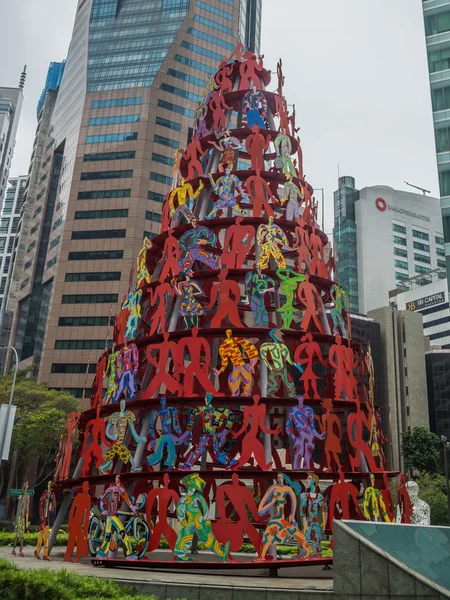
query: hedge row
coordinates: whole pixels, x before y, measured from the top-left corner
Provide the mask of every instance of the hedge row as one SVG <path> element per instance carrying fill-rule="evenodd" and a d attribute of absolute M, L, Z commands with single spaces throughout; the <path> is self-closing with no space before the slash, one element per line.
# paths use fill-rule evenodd
<path fill-rule="evenodd" d="M 0 547 L 9 546 L 14 544 L 15 533 L 4 532 L 0 532 Z M 36 533 L 26 533 L 24 537 L 24 541 L 26 546 L 36 546 L 37 542 L 38 534 Z M 67 546 L 68 538 L 67 534 L 59 533 L 56 539 L 55 546 Z"/>

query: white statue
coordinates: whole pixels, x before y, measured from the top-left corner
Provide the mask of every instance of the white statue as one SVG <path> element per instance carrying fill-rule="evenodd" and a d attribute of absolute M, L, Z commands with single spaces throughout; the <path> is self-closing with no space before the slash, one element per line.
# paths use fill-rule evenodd
<path fill-rule="evenodd" d="M 421 500 L 418 496 L 419 492 L 419 488 L 418 484 L 414 481 L 410 481 L 405 484 L 412 503 L 412 507 L 411 524 L 429 526 L 430 524 L 430 507 L 425 501 Z"/>

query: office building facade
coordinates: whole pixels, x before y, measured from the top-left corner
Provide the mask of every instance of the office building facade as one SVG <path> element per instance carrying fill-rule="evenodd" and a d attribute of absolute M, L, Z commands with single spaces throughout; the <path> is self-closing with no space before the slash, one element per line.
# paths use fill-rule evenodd
<path fill-rule="evenodd" d="M 351 184 L 355 179 L 341 176 L 339 189 L 335 194 L 335 222 L 334 233 L 336 248 L 338 277 L 340 284 L 349 289 L 353 311 L 366 314 L 373 309 L 388 305 L 390 291 L 395 288 L 406 289 L 402 282 L 416 275 L 425 275 L 438 267 L 445 268 L 445 251 L 439 200 L 428 196 L 396 190 L 386 186 L 372 186 L 357 191 Z"/>
<path fill-rule="evenodd" d="M 429 349 L 425 355 L 427 375 L 428 401 L 429 405 L 430 425 L 430 430 L 440 436 L 444 436 L 450 439 L 450 350 Z"/>
<path fill-rule="evenodd" d="M 445 257 L 448 276 L 446 285 L 450 285 L 450 131 L 450 82 L 449 78 L 450 66 L 450 0 L 422 0 L 429 74 L 431 93 L 438 170 L 445 246 Z"/>
<path fill-rule="evenodd" d="M 51 387 L 68 389 L 80 397 L 84 388 L 87 363 L 95 364 L 107 337 L 111 338 L 110 315 L 116 312 L 128 287 L 130 267 L 142 245 L 142 238 L 158 233 L 164 197 L 171 188 L 176 148 L 185 148 L 190 137 L 194 114 L 206 81 L 224 57 L 231 54 L 239 37 L 245 35 L 244 44 L 252 50 L 259 50 L 259 23 L 252 29 L 248 20 L 260 19 L 261 0 L 156 0 L 149 4 L 134 0 L 80 0 L 72 40 L 50 126 L 51 139 L 45 151 L 38 179 L 36 210 L 43 207 L 30 230 L 29 245 L 37 244 L 24 258 L 24 264 L 32 261 L 30 271 L 22 273 L 12 340 L 17 344 L 22 364 L 33 364 L 40 380 L 48 382 Z"/>

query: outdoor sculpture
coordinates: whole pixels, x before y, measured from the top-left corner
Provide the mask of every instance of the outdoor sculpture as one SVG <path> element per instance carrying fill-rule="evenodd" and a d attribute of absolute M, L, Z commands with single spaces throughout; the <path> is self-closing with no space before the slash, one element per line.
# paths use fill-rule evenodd
<path fill-rule="evenodd" d="M 316 430 L 314 411 L 309 407 L 304 405 L 304 397 L 300 395 L 298 398 L 298 405 L 291 408 L 288 414 L 286 425 L 286 431 L 293 443 L 294 448 L 292 464 L 293 469 L 301 469 L 308 470 L 313 467 L 312 460 L 316 439 L 323 440 L 326 433 L 320 433 Z"/>
<path fill-rule="evenodd" d="M 323 539 L 323 532 L 326 526 L 327 518 L 327 504 L 323 495 L 316 490 L 319 483 L 319 477 L 314 473 L 308 473 L 308 477 L 305 486 L 305 492 L 300 494 L 299 507 L 307 542 L 311 546 L 313 556 L 320 555 L 322 551 L 321 543 Z"/>
<path fill-rule="evenodd" d="M 228 320 L 230 325 L 236 327 L 243 327 L 239 313 L 238 304 L 240 300 L 240 290 L 239 285 L 236 281 L 226 278 L 229 272 L 227 268 L 219 270 L 218 281 L 213 284 L 211 291 L 211 298 L 208 310 L 213 309 L 217 302 L 217 307 L 210 324 L 211 329 L 221 327 L 224 321 Z"/>
<path fill-rule="evenodd" d="M 214 247 L 217 241 L 216 235 L 209 229 L 205 226 L 199 226 L 197 216 L 191 220 L 192 229 L 187 231 L 180 237 L 179 244 L 179 248 L 181 252 L 181 256 L 179 260 L 179 269 L 184 272 L 193 269 L 193 265 L 197 261 L 206 265 L 211 269 L 217 268 L 217 259 L 207 250 L 207 246 Z"/>
<path fill-rule="evenodd" d="M 380 521 L 391 522 L 380 490 L 375 487 L 375 477 L 371 472 L 370 477 L 370 484 L 364 491 L 363 510 L 365 518 L 370 521 Z"/>
<path fill-rule="evenodd" d="M 406 477 L 404 473 L 400 473 L 398 487 L 398 503 L 396 517 L 396 523 L 402 522 L 401 523 L 411 524 L 411 518 L 413 510 L 413 505 L 408 490 L 406 486 Z"/>
<path fill-rule="evenodd" d="M 242 114 L 244 122 L 250 130 L 255 125 L 259 126 L 262 129 L 267 129 L 265 121 L 267 117 L 267 102 L 263 92 L 257 90 L 256 86 L 254 84 L 251 89 L 246 93 L 243 99 L 243 103 Z"/>
<path fill-rule="evenodd" d="M 53 485 L 50 480 L 47 485 L 47 489 L 41 496 L 39 504 L 39 511 L 40 523 L 36 548 L 34 554 L 37 559 L 42 559 L 40 554 L 42 547 L 44 548 L 43 555 L 43 561 L 50 561 L 49 550 L 50 522 L 51 518 L 55 516 L 56 512 L 56 496 L 53 490 Z"/>
<path fill-rule="evenodd" d="M 285 130 L 281 130 L 275 139 L 274 144 L 277 153 L 277 157 L 275 161 L 275 166 L 282 171 L 285 176 L 289 175 L 296 178 L 297 174 L 291 158 L 292 150 L 292 145 L 290 137 L 287 134 Z"/>
<path fill-rule="evenodd" d="M 281 292 L 285 295 L 286 299 L 284 305 L 276 310 L 282 314 L 283 322 L 283 329 L 290 329 L 294 314 L 298 309 L 293 304 L 297 288 L 300 283 L 305 280 L 306 276 L 298 273 L 292 269 L 288 268 L 279 268 L 277 271 L 277 278 L 281 281 L 280 288 Z"/>
<path fill-rule="evenodd" d="M 72 412 L 67 416 L 66 425 L 66 433 L 61 437 L 60 446 L 57 457 L 57 465 L 55 473 L 54 480 L 61 479 L 67 479 L 69 476 L 70 467 L 72 456 L 72 448 L 76 428 L 80 419 L 81 414 L 78 412 Z"/>
<path fill-rule="evenodd" d="M 193 216 L 192 211 L 193 207 L 192 203 L 198 198 L 204 186 L 202 181 L 199 182 L 199 186 L 195 192 L 192 185 L 182 178 L 179 185 L 171 192 L 169 197 L 170 219 L 170 226 L 173 227 L 181 223 L 182 216 L 184 216 L 187 222 L 190 222 Z"/>
<path fill-rule="evenodd" d="M 259 175 L 249 177 L 246 181 L 246 188 L 248 196 L 251 201 L 252 212 L 254 217 L 258 217 L 262 216 L 263 210 L 267 217 L 274 217 L 274 212 L 272 205 L 277 204 L 277 199 L 274 195 L 269 185 L 264 178 Z M 272 204 L 268 201 L 271 200 Z"/>
<path fill-rule="evenodd" d="M 287 246 L 288 242 L 286 235 L 280 227 L 274 223 L 273 217 L 269 216 L 268 223 L 267 225 L 259 225 L 257 232 L 257 242 L 261 249 L 258 265 L 263 269 L 267 269 L 271 256 L 274 260 L 279 268 L 285 268 L 286 264 L 285 259 L 281 251 L 280 247 Z"/>
<path fill-rule="evenodd" d="M 260 127 L 256 124 L 251 127 L 252 133 L 247 139 L 246 144 L 246 149 L 250 157 L 251 163 L 251 169 L 255 171 L 258 176 L 260 176 L 264 161 L 264 154 L 268 150 L 270 142 L 270 137 L 262 135 L 260 132 Z"/>
<path fill-rule="evenodd" d="M 315 342 L 312 334 L 308 333 L 300 339 L 302 343 L 297 347 L 294 356 L 295 363 L 303 366 L 303 372 L 301 376 L 301 380 L 304 385 L 304 397 L 308 399 L 314 398 L 319 399 L 320 397 L 317 386 L 317 381 L 319 378 L 314 372 L 313 366 L 316 361 L 326 368 L 326 364 L 323 359 L 319 344 Z"/>
<path fill-rule="evenodd" d="M 157 503 L 157 519 L 152 526 L 149 546 L 148 550 L 151 552 L 159 547 L 162 535 L 166 539 L 171 550 L 174 551 L 177 541 L 177 534 L 173 528 L 168 524 L 168 510 L 172 504 L 175 508 L 180 498 L 178 494 L 175 490 L 169 488 L 169 477 L 166 473 L 163 478 L 163 486 L 150 490 L 147 495 L 146 504 L 146 517 L 148 523 L 152 523 L 152 514 L 153 506 Z"/>
<path fill-rule="evenodd" d="M 419 485 L 414 481 L 408 481 L 406 484 L 406 488 L 412 505 L 411 524 L 418 525 L 429 526 L 431 518 L 430 507 L 427 503 L 419 498 Z"/>
<path fill-rule="evenodd" d="M 15 535 L 13 545 L 12 555 L 16 556 L 16 548 L 19 544 L 19 557 L 24 557 L 23 547 L 24 549 L 24 537 L 29 525 L 30 497 L 28 493 L 28 480 L 24 485 L 21 494 L 18 499 L 15 524 Z"/>
<path fill-rule="evenodd" d="M 124 335 L 128 340 L 135 338 L 136 336 L 138 325 L 138 321 L 141 317 L 141 310 L 140 303 L 142 296 L 142 290 L 137 290 L 137 285 L 136 283 L 131 291 L 130 291 L 122 305 L 122 310 L 127 309 L 129 314 Z"/>
<path fill-rule="evenodd" d="M 243 338 L 233 337 L 233 333 L 231 329 L 226 329 L 226 339 L 222 341 L 219 347 L 219 355 L 221 359 L 221 369 L 214 369 L 214 373 L 218 378 L 227 368 L 231 361 L 232 369 L 228 377 L 228 384 L 232 396 L 238 396 L 242 393 L 245 396 L 250 396 L 253 388 L 253 376 L 258 359 L 258 352 L 254 344 Z M 245 354 L 250 362 L 246 363 L 244 359 Z"/>
<path fill-rule="evenodd" d="M 216 142 L 209 142 L 220 152 L 222 152 L 222 159 L 218 167 L 220 173 L 223 173 L 226 168 L 232 170 L 234 165 L 235 151 L 240 149 L 241 146 L 239 141 L 236 137 L 232 136 L 229 130 L 226 130 L 221 138 Z"/>
<path fill-rule="evenodd" d="M 255 234 L 253 226 L 249 225 L 242 225 L 243 220 L 243 216 L 237 216 L 235 220 L 235 224 L 227 228 L 222 250 L 221 263 L 222 267 L 233 268 L 237 269 L 242 268 L 250 250 Z"/>
<path fill-rule="evenodd" d="M 289 396 L 296 397 L 296 391 L 293 379 L 287 368 L 288 363 L 303 372 L 301 365 L 292 361 L 290 350 L 283 342 L 283 334 L 281 330 L 273 329 L 268 333 L 272 341 L 262 344 L 260 350 L 261 358 L 269 372 L 268 377 L 267 396 L 277 395 L 282 385 L 284 385 Z M 271 362 L 268 357 L 270 353 Z"/>
<path fill-rule="evenodd" d="M 139 363 L 139 355 L 137 347 L 135 344 L 128 344 L 128 339 L 126 336 L 124 345 L 118 353 L 116 359 L 116 377 L 118 377 L 118 382 L 116 391 L 112 399 L 112 403 L 118 403 L 122 396 L 126 394 L 128 402 L 129 401 L 133 400 L 136 395 L 137 391 L 135 376 L 137 374 Z"/>
<path fill-rule="evenodd" d="M 167 406 L 167 398 L 163 395 L 160 400 L 160 408 L 154 410 L 150 418 L 148 450 L 154 451 L 151 455 L 147 457 L 147 466 L 153 466 L 164 461 L 164 468 L 170 470 L 174 469 L 177 456 L 176 446 L 180 443 L 182 432 L 180 427 L 178 411 L 176 407 Z M 159 438 L 156 433 L 156 426 L 159 420 L 160 432 Z"/>
<path fill-rule="evenodd" d="M 89 517 L 91 505 L 91 499 L 89 495 L 89 483 L 85 480 L 82 485 L 82 491 L 76 495 L 73 501 L 69 515 L 68 522 L 68 541 L 66 551 L 64 557 L 64 562 L 73 562 L 71 557 L 76 546 L 76 555 L 75 562 L 81 562 L 81 558 L 89 555 L 88 544 L 88 533 Z"/>
<path fill-rule="evenodd" d="M 100 467 L 104 464 L 105 460 L 103 456 L 103 452 L 102 445 L 109 448 L 111 445 L 106 436 L 106 425 L 105 421 L 100 415 L 100 407 L 97 407 L 96 412 L 96 418 L 89 421 L 88 422 L 85 429 L 85 435 L 81 453 L 83 460 L 83 465 L 81 473 L 83 477 L 87 476 L 92 469 L 91 466 L 93 459 L 96 459 L 94 465 L 99 473 L 100 471 Z"/>
<path fill-rule="evenodd" d="M 208 219 L 212 219 L 216 214 L 218 212 L 228 208 L 232 208 L 232 210 L 240 215 L 243 214 L 238 202 L 238 196 L 237 192 L 241 193 L 242 200 L 248 197 L 244 191 L 240 180 L 236 175 L 232 174 L 230 168 L 227 166 L 225 170 L 225 174 L 215 181 L 210 173 L 209 177 L 212 189 L 218 197 L 213 208 L 206 217 Z"/>
<path fill-rule="evenodd" d="M 280 198 L 280 202 L 283 206 L 287 200 L 285 218 L 290 221 L 296 221 L 300 216 L 300 210 L 301 204 L 304 198 L 304 194 L 292 180 L 292 174 L 288 171 L 285 175 L 286 177 L 286 181 L 283 186 L 284 195 Z"/>
<path fill-rule="evenodd" d="M 152 242 L 148 237 L 144 237 L 143 245 L 137 256 L 137 287 L 139 287 L 145 282 L 149 285 L 151 281 L 151 277 L 147 267 L 147 255 L 148 251 L 152 248 Z"/>
<path fill-rule="evenodd" d="M 262 273 L 261 267 L 257 264 L 256 271 L 249 271 L 245 277 L 245 289 L 247 297 L 247 301 L 250 305 L 254 321 L 255 327 L 269 327 L 269 317 L 267 309 L 265 305 L 265 295 L 275 291 L 275 281 L 267 275 Z"/>
<path fill-rule="evenodd" d="M 178 345 L 178 363 L 176 368 L 179 373 L 184 375 L 183 388 L 182 393 L 187 397 L 199 395 L 194 390 L 194 384 L 196 381 L 198 387 L 202 388 L 203 393 L 215 394 L 215 389 L 209 378 L 211 361 L 211 353 L 209 345 L 205 339 L 198 336 L 198 329 L 194 327 L 191 331 L 192 336 L 183 338 Z M 190 362 L 185 366 L 185 358 Z"/>

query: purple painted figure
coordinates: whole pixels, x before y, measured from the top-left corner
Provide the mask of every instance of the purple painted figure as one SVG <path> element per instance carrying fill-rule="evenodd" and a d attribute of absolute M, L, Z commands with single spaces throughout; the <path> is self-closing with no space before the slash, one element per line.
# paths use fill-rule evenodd
<path fill-rule="evenodd" d="M 139 356 L 137 347 L 134 343 L 128 344 L 128 338 L 125 338 L 125 344 L 119 352 L 116 359 L 116 375 L 119 379 L 116 393 L 114 395 L 112 401 L 114 403 L 118 403 L 123 394 L 127 391 L 127 400 L 130 401 L 136 396 L 137 390 L 135 379 L 135 377 L 138 371 L 139 361 Z"/>
<path fill-rule="evenodd" d="M 238 191 L 241 195 L 243 200 L 249 198 L 249 195 L 245 193 L 242 187 L 242 183 L 236 175 L 232 174 L 229 166 L 227 166 L 225 170 L 225 175 L 223 175 L 215 182 L 211 174 L 209 174 L 212 190 L 219 196 L 213 208 L 206 217 L 208 219 L 212 219 L 216 213 L 227 208 L 232 208 L 234 213 L 235 212 L 242 216 L 243 214 L 238 202 Z"/>
<path fill-rule="evenodd" d="M 191 221 L 192 228 L 184 233 L 179 240 L 179 247 L 182 252 L 182 255 L 178 262 L 179 268 L 183 273 L 193 268 L 193 265 L 196 260 L 206 265 L 211 269 L 217 268 L 218 260 L 205 248 L 208 246 L 215 246 L 217 242 L 217 236 L 208 228 L 204 226 L 198 226 L 198 217 L 193 217 Z"/>
<path fill-rule="evenodd" d="M 180 428 L 178 411 L 176 407 L 166 407 L 167 398 L 162 396 L 160 402 L 161 408 L 154 410 L 151 416 L 149 430 L 150 441 L 148 447 L 153 453 L 147 459 L 147 465 L 151 466 L 161 462 L 166 451 L 166 455 L 164 461 L 165 469 L 174 470 L 177 454 L 175 446 L 181 444 L 180 440 L 182 433 Z M 156 434 L 156 426 L 159 418 L 161 431 L 158 438 Z"/>
<path fill-rule="evenodd" d="M 314 451 L 316 439 L 324 440 L 325 433 L 319 433 L 315 427 L 315 418 L 313 410 L 309 407 L 304 405 L 304 396 L 298 395 L 298 406 L 291 407 L 286 424 L 286 431 L 294 444 L 294 454 L 292 462 L 293 469 L 301 469 L 308 470 L 312 468 L 312 456 Z"/>

